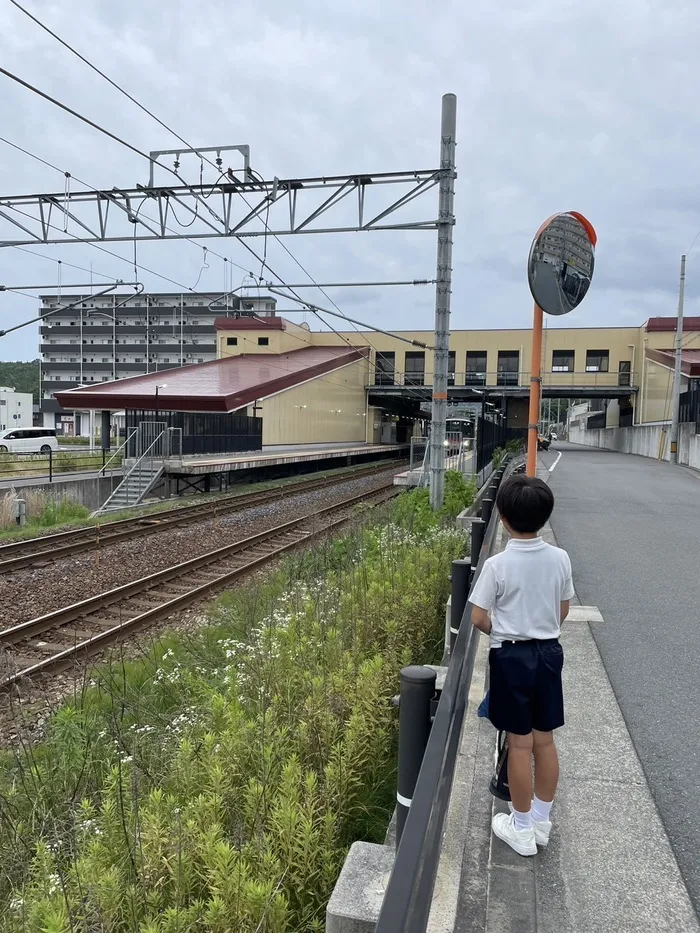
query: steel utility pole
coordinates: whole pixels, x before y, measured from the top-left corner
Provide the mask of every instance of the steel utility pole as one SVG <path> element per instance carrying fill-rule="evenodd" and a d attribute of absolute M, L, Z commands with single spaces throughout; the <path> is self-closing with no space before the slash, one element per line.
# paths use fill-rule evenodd
<path fill-rule="evenodd" d="M 435 323 L 435 338 L 430 457 L 430 498 L 432 509 L 439 509 L 444 502 L 445 450 L 449 340 L 453 229 L 455 223 L 454 210 L 455 150 L 456 142 L 456 94 L 445 94 L 442 98 L 440 173 L 436 290 Z"/>
<path fill-rule="evenodd" d="M 678 306 L 675 347 L 675 361 L 672 406 L 672 419 L 670 445 L 670 463 L 678 464 L 678 449 L 681 377 L 682 349 L 685 278 L 686 255 L 682 255 L 681 259 Z"/>

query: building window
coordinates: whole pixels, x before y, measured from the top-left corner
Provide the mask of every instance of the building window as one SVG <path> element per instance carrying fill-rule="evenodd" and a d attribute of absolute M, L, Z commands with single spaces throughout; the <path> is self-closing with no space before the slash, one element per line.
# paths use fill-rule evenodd
<path fill-rule="evenodd" d="M 497 385 L 501 386 L 514 385 L 518 385 L 519 379 L 519 369 L 520 355 L 519 351 L 498 351 L 497 374 Z"/>
<path fill-rule="evenodd" d="M 375 385 L 395 385 L 395 352 L 377 352 L 375 359 Z"/>
<path fill-rule="evenodd" d="M 456 355 L 455 351 L 449 351 L 448 360 L 448 373 L 447 382 L 448 386 L 455 386 L 455 377 Z"/>
<path fill-rule="evenodd" d="M 481 386 L 486 384 L 487 351 L 467 351 L 466 358 L 466 386 Z"/>
<path fill-rule="evenodd" d="M 425 352 L 406 352 L 405 357 L 405 377 L 404 381 L 406 385 L 424 385 L 425 373 Z"/>
<path fill-rule="evenodd" d="M 275 306 L 273 302 L 266 302 L 265 306 L 266 310 L 274 310 Z"/>
<path fill-rule="evenodd" d="M 574 372 L 574 350 L 554 350 L 552 356 L 552 372 Z"/>
<path fill-rule="evenodd" d="M 238 341 L 237 337 L 228 337 L 226 342 L 228 346 L 237 346 Z"/>
<path fill-rule="evenodd" d="M 588 350 L 586 354 L 586 372 L 603 372 L 607 373 L 609 370 L 609 350 Z"/>
<path fill-rule="evenodd" d="M 269 338 L 267 337 L 258 337 L 258 341 L 257 341 L 259 346 L 268 346 L 269 344 Z"/>
<path fill-rule="evenodd" d="M 622 387 L 631 385 L 631 361 L 619 361 L 618 380 L 618 385 Z"/>

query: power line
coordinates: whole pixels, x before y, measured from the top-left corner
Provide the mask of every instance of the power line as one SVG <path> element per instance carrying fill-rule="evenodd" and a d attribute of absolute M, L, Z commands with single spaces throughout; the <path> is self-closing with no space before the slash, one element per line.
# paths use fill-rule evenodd
<path fill-rule="evenodd" d="M 189 142 L 122 87 L 66 41 L 59 36 L 44 23 L 27 10 L 16 0 L 11 0 L 14 6 L 22 12 L 41 28 L 101 77 L 181 142 L 200 157 L 201 162 L 206 161 L 220 172 L 219 167 L 194 147 Z M 256 251 L 247 245 L 243 244 L 260 263 L 260 274 L 258 278 L 262 279 L 263 273 L 266 266 L 273 272 L 272 268 L 267 265 L 267 236 L 270 231 L 269 225 L 270 195 L 266 188 L 267 199 L 267 218 L 257 217 L 264 225 L 265 232 L 263 256 L 258 256 Z M 302 263 L 276 234 L 273 234 L 274 238 L 313 284 L 340 313 L 340 308 L 331 296 L 320 286 Z M 94 128 L 107 133 L 112 138 L 144 156 L 139 150 L 93 123 L 88 121 Z M 249 168 L 249 174 L 258 178 L 264 186 L 264 180 L 261 175 Z M 318 311 L 313 311 L 316 315 L 329 329 L 334 330 L 318 313 Z M 252 211 L 252 206 L 242 192 L 238 192 L 243 200 Z M 63 107 L 75 116 L 86 120 L 69 108 Z M 58 106 L 62 106 L 60 102 L 54 101 Z M 281 276 L 276 276 L 279 280 L 284 281 Z M 195 216 L 190 223 L 194 223 Z M 150 160 L 150 156 L 145 156 Z M 37 89 L 33 89 L 40 93 Z"/>
<path fill-rule="evenodd" d="M 35 153 L 20 146 L 4 137 L 0 136 L 0 141 L 15 149 L 64 176 L 69 177 L 93 192 L 98 193 L 98 189 L 94 186 L 71 173 L 67 172 L 56 165 L 42 158 Z M 231 259 L 222 255 L 207 247 L 207 251 L 226 262 L 229 262 L 247 274 L 254 274 Z M 181 238 L 199 249 L 204 248 L 186 235 Z M 12 205 L 11 209 L 31 219 L 31 215 L 27 214 Z M 178 236 L 178 231 L 164 225 L 164 229 Z M 144 214 L 144 218 L 153 223 L 157 222 L 148 215 Z M 145 202 L 145 198 L 137 210 L 137 214 Z M 20 249 L 25 248 L 9 244 L 15 248 Z M 49 224 L 54 229 L 61 229 Z M 87 245 L 94 246 L 95 244 L 89 243 Z M 187 290 L 187 286 L 182 287 Z"/>
<path fill-rule="evenodd" d="M 192 288 L 141 264 L 137 263 L 138 268 L 174 285 L 183 291 L 198 295 L 203 295 Z M 34 153 L 19 146 L 0 136 L 0 141 L 5 143 L 58 172 L 62 174 L 66 174 L 62 169 L 38 156 Z M 122 261 L 132 265 L 132 260 L 118 254 L 96 243 L 87 242 L 87 245 Z M 232 260 L 212 250 L 207 250 L 225 262 L 230 263 L 248 274 L 253 274 Z M 81 184 L 93 191 L 98 191 L 93 186 L 75 176 L 71 176 Z M 14 206 L 10 209 L 23 216 L 33 220 L 31 215 Z M 49 259 L 18 245 L 9 244 L 14 248 Z M 204 249 L 198 243 L 187 237 L 181 237 L 199 249 Z M 66 234 L 74 239 L 79 240 L 77 236 L 66 230 Z M 61 230 L 55 224 L 46 223 L 52 229 Z M 63 260 L 50 259 L 52 261 L 63 264 Z M 166 229 L 174 233 L 178 232 L 166 226 Z M 99 273 L 104 277 L 109 278 L 113 277 Z M 149 220 L 153 220 L 149 216 L 144 215 Z M 78 266 L 74 268 L 83 268 Z"/>
<path fill-rule="evenodd" d="M 211 165 L 217 168 L 211 160 L 199 153 L 191 144 L 165 123 L 118 84 L 42 22 L 23 7 L 15 0 L 10 0 L 16 7 L 83 62 L 148 115 L 166 129 L 190 149 L 198 155 L 202 163 L 205 159 Z M 100 132 L 121 145 L 152 163 L 151 157 L 120 137 L 44 92 L 0 66 L 0 72 L 29 90 Z M 269 217 L 270 197 L 269 192 L 265 188 L 268 199 L 267 211 L 268 217 L 264 219 L 258 215 L 258 219 L 263 223 L 265 231 L 265 239 L 263 257 L 259 256 L 256 251 L 244 242 L 245 248 L 260 262 L 261 270 L 258 278 L 262 279 L 263 270 L 267 267 L 279 280 L 284 281 L 267 263 L 267 234 L 271 232 L 269 226 Z M 274 232 L 273 236 L 299 268 L 342 315 L 340 308 L 334 300 L 316 281 L 303 264 Z M 309 308 L 323 324 L 335 333 L 350 346 L 350 342 L 322 317 L 318 309 L 309 305 Z M 189 184 L 182 178 L 176 170 L 163 166 L 188 187 L 200 204 L 200 199 Z M 260 174 L 249 169 L 250 174 L 257 177 L 264 186 L 264 180 Z M 238 192 L 243 200 L 252 211 L 252 206 L 242 192 Z M 376 348 L 365 335 L 366 342 L 377 352 Z M 134 253 L 136 250 L 136 232 L 134 228 Z M 208 208 L 211 214 L 221 220 L 212 210 Z M 293 288 L 286 287 L 294 294 Z M 134 267 L 138 266 L 135 258 Z M 45 164 L 51 164 L 41 160 Z M 206 250 L 205 252 L 205 264 L 206 262 Z M 353 328 L 357 329 L 353 322 Z"/>

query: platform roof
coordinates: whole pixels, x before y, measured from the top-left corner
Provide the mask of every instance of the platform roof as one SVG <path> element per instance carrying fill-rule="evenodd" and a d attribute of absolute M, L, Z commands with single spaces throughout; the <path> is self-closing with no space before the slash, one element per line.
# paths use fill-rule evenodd
<path fill-rule="evenodd" d="M 677 328 L 677 316 L 669 316 L 667 317 L 652 317 L 648 319 L 646 326 L 646 332 L 675 332 Z M 683 320 L 683 332 L 691 332 L 700 331 L 700 317 L 696 316 L 685 316 Z"/>
<path fill-rule="evenodd" d="M 684 374 L 693 377 L 700 377 L 700 349 L 687 349 L 683 348 L 681 352 L 681 369 Z M 675 350 L 671 349 L 665 350 L 657 350 L 649 348 L 646 351 L 646 357 L 651 360 L 669 368 L 673 369 L 675 365 Z"/>
<path fill-rule="evenodd" d="M 344 346 L 308 347 L 282 354 L 244 354 L 216 360 L 74 389 L 55 393 L 62 408 L 70 410 L 154 410 L 157 396 L 157 408 L 161 411 L 231 412 L 367 357 L 369 349 Z"/>

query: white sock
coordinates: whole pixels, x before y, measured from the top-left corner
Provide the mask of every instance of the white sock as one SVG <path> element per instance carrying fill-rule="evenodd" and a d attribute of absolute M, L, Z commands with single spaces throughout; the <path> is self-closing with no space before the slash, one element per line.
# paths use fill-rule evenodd
<path fill-rule="evenodd" d="M 549 821 L 553 801 L 548 802 L 542 801 L 535 795 L 532 802 L 531 815 L 533 820 L 539 822 Z"/>
<path fill-rule="evenodd" d="M 531 812 L 522 813 L 514 809 L 513 812 L 514 823 L 515 829 L 519 831 L 532 829 L 532 821 Z"/>

